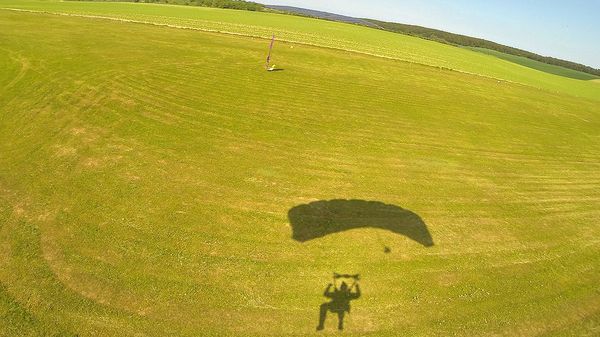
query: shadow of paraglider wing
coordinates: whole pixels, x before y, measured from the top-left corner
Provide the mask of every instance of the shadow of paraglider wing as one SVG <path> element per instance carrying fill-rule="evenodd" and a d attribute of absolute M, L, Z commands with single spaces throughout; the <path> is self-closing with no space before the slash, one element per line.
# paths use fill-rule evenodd
<path fill-rule="evenodd" d="M 289 210 L 288 217 L 293 231 L 292 235 L 293 239 L 302 242 L 353 229 L 364 228 L 375 228 L 387 230 L 407 237 L 427 247 L 433 246 L 434 242 L 425 222 L 417 214 L 397 206 L 376 201 L 354 200 L 337 199 L 337 200 L 318 201 L 296 206 Z"/>

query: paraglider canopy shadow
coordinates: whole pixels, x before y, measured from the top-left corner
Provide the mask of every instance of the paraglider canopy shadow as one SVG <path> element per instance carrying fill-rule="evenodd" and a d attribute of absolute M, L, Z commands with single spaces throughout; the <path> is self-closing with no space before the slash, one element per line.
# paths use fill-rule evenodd
<path fill-rule="evenodd" d="M 317 201 L 296 206 L 289 210 L 288 217 L 293 230 L 293 239 L 300 242 L 304 242 L 336 233 L 359 228 L 375 228 L 387 230 L 407 237 L 427 247 L 433 246 L 434 242 L 425 222 L 417 214 L 397 206 L 376 201 L 354 200 L 339 200 Z"/>

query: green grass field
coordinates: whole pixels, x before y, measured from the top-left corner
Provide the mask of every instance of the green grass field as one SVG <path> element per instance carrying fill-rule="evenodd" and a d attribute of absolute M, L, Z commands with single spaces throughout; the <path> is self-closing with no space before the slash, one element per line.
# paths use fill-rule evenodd
<path fill-rule="evenodd" d="M 322 293 L 333 272 L 361 273 L 362 297 L 353 303 L 343 336 L 598 336 L 600 326 L 600 84 L 551 74 L 476 52 L 361 27 L 283 15 L 157 5 L 2 0 L 0 7 L 174 24 L 203 30 L 194 30 L 85 17 L 0 9 L 0 335 L 199 336 L 298 336 L 339 335 L 331 314 L 324 332 L 315 332 Z M 411 236 L 374 228 L 358 228 L 304 241 L 294 239 L 288 212 L 299 205 L 336 199 L 375 201 L 408 209 L 421 218 L 434 243 L 429 247 Z M 279 26 L 281 37 L 302 43 L 277 42 L 273 61 L 284 71 L 266 72 L 263 65 L 268 41 L 261 38 Z M 218 34 L 209 28 L 243 35 Z"/>
<path fill-rule="evenodd" d="M 511 55 L 488 49 L 482 48 L 476 48 L 474 47 L 470 49 L 494 56 L 523 66 L 551 74 L 558 75 L 558 76 L 581 80 L 599 80 L 598 76 L 554 65 L 542 63 L 522 56 Z"/>
<path fill-rule="evenodd" d="M 348 24 L 269 13 L 240 11 L 169 5 L 67 1 L 21 0 L 0 0 L 0 8 L 7 8 L 86 16 L 109 18 L 181 27 L 209 31 L 223 32 L 254 37 L 270 38 L 273 33 L 281 40 L 357 52 L 389 58 L 450 69 L 505 80 L 559 93 L 600 100 L 600 88 L 580 80 L 562 76 L 556 76 L 515 64 L 513 58 L 501 63 L 495 55 L 490 55 L 408 36 Z M 533 61 L 531 61 L 542 69 L 548 65 Z"/>

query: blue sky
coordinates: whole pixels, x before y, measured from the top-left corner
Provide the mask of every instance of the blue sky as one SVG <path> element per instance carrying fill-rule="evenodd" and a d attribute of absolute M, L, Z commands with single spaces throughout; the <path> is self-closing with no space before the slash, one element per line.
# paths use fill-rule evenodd
<path fill-rule="evenodd" d="M 550 0 L 546 1 L 538 0 L 480 0 L 365 0 L 265 0 L 260 2 L 271 4 L 296 6 L 332 12 L 352 16 L 371 18 L 418 25 L 491 40 L 503 44 L 527 50 L 543 55 L 556 57 L 600 68 L 600 0 Z"/>

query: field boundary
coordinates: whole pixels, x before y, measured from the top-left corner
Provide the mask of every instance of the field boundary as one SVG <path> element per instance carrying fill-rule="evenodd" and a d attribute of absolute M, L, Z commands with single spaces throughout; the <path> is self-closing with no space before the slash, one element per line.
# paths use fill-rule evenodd
<path fill-rule="evenodd" d="M 5 10 L 9 11 L 52 15 L 83 18 L 107 20 L 128 23 L 144 24 L 148 25 L 205 32 L 223 34 L 244 37 L 255 38 L 265 40 L 269 40 L 272 38 L 259 35 L 248 34 L 204 28 L 193 27 L 139 20 L 121 18 L 110 16 L 83 14 L 77 14 L 71 13 L 24 9 L 5 7 L 0 7 L 0 10 Z M 400 58 L 362 51 L 354 49 L 350 49 L 327 46 L 315 43 L 303 42 L 290 39 L 286 39 L 278 38 L 277 41 L 333 50 L 342 51 L 407 63 L 410 64 L 419 65 L 440 70 L 452 71 L 458 73 L 465 74 L 512 84 L 520 85 L 552 93 L 566 94 L 546 89 L 523 83 L 486 75 L 445 67 L 438 66 L 425 63 L 411 61 Z"/>

